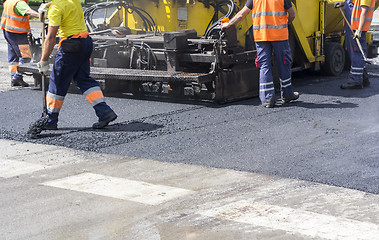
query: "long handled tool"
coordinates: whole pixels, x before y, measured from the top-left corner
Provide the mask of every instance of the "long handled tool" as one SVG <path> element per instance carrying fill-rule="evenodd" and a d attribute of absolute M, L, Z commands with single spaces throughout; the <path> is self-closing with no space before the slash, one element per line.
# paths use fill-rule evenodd
<path fill-rule="evenodd" d="M 365 63 L 370 64 L 372 64 L 371 61 L 370 61 L 367 59 L 362 47 L 362 46 L 358 38 L 355 38 L 356 41 L 359 49 L 361 53 L 363 59 Z M 341 7 L 343 6 L 336 4 L 335 7 L 339 9 L 341 13 L 345 20 L 345 21 L 352 33 L 352 35 L 354 35 L 354 31 L 352 30 L 351 26 L 344 13 Z"/>
<path fill-rule="evenodd" d="M 43 94 L 43 117 L 48 117 L 47 110 L 47 103 L 46 98 L 47 92 L 45 84 L 46 84 L 46 77 L 45 73 L 41 73 L 42 77 L 41 86 Z M 43 21 L 42 24 L 42 45 L 44 44 L 45 40 L 45 21 Z"/>
<path fill-rule="evenodd" d="M 43 94 L 43 115 L 40 119 L 35 122 L 31 124 L 30 123 L 29 129 L 27 133 L 27 137 L 33 139 L 38 138 L 38 134 L 40 134 L 47 123 L 49 118 L 49 116 L 47 113 L 47 103 L 46 98 L 47 92 L 45 84 L 46 80 L 46 75 L 43 73 L 40 74 L 42 75 L 41 86 Z M 42 46 L 44 45 L 45 39 L 45 30 L 46 24 L 45 26 L 45 21 L 43 18 L 42 23 Z"/>

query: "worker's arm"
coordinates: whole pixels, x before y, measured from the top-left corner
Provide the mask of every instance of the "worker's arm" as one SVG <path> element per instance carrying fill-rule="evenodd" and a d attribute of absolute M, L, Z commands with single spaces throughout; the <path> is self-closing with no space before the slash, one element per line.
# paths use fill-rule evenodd
<path fill-rule="evenodd" d="M 290 8 L 286 10 L 288 14 L 288 22 L 289 24 L 294 20 L 296 15 L 295 11 L 293 7 Z"/>
<path fill-rule="evenodd" d="M 230 21 L 226 23 L 222 23 L 221 25 L 221 29 L 225 29 L 240 22 L 248 15 L 251 10 L 248 7 L 244 6 L 244 8 L 237 13 Z"/>
<path fill-rule="evenodd" d="M 25 1 L 20 1 L 15 5 L 14 10 L 15 14 L 17 15 L 24 16 L 28 16 L 36 18 L 39 18 L 39 13 L 32 9 L 30 7 Z"/>
<path fill-rule="evenodd" d="M 36 18 L 39 18 L 39 13 L 32 9 L 29 9 L 26 13 L 26 15 Z"/>
<path fill-rule="evenodd" d="M 367 14 L 369 10 L 369 6 L 363 5 L 361 7 L 362 9 L 360 17 L 359 25 L 357 30 L 355 32 L 353 38 L 356 39 L 360 39 L 362 34 L 362 30 L 365 24 L 367 16 Z"/>
<path fill-rule="evenodd" d="M 362 8 L 362 12 L 361 12 L 359 25 L 358 30 L 362 31 L 363 28 L 366 21 L 368 10 L 369 12 L 369 6 L 362 5 L 361 8 Z"/>
<path fill-rule="evenodd" d="M 48 28 L 48 32 L 46 36 L 45 42 L 43 43 L 42 50 L 42 56 L 40 62 L 44 62 L 48 61 L 50 55 L 56 43 L 56 37 L 59 27 L 60 26 L 49 26 Z"/>

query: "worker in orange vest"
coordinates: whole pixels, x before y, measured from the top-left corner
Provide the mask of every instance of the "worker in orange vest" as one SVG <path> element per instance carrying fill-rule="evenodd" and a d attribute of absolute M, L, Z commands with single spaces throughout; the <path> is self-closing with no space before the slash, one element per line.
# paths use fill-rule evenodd
<path fill-rule="evenodd" d="M 364 52 L 365 54 L 367 50 L 366 33 L 370 28 L 374 13 L 375 9 L 375 0 L 345 0 L 344 7 L 345 14 L 347 19 L 351 19 L 350 26 L 351 24 L 351 29 L 349 29 L 349 24 L 345 24 L 345 44 L 348 55 L 351 61 L 351 67 L 349 75 L 348 81 L 340 86 L 343 89 L 361 89 L 370 85 L 370 84 L 365 67 L 365 63 L 358 45 L 356 41 L 358 38 Z M 353 30 L 354 34 L 350 31 Z"/>
<path fill-rule="evenodd" d="M 27 87 L 30 85 L 24 81 L 22 75 L 17 72 L 17 65 L 30 62 L 31 58 L 32 58 L 29 44 L 27 36 L 27 33 L 31 32 L 29 21 L 29 16 L 39 18 L 39 13 L 31 9 L 27 4 L 28 0 L 6 0 L 3 5 L 4 7 L 1 19 L 1 29 L 3 29 L 4 36 L 7 42 L 8 46 L 8 61 L 10 64 L 9 68 L 11 75 L 11 86 L 18 86 Z"/>
<path fill-rule="evenodd" d="M 253 32 L 257 53 L 258 63 L 257 65 L 260 69 L 260 89 L 259 96 L 264 107 L 271 108 L 275 106 L 276 99 L 271 65 L 272 55 L 272 51 L 274 50 L 277 62 L 279 73 L 281 88 L 281 94 L 282 102 L 287 103 L 299 99 L 299 93 L 292 90 L 291 69 L 292 59 L 289 41 L 288 24 L 292 22 L 296 16 L 290 0 L 247 0 L 246 5 L 228 22 L 221 24 L 221 29 L 227 28 L 243 20 L 251 10 L 252 11 L 253 25 Z"/>

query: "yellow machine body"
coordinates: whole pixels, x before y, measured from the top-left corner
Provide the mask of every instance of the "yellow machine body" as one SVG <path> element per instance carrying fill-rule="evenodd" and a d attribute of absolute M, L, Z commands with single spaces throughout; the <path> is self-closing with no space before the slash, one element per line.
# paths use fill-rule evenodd
<path fill-rule="evenodd" d="M 157 26 L 157 31 L 161 32 L 166 31 L 176 31 L 186 29 L 195 29 L 199 35 L 204 34 L 211 19 L 214 14 L 214 10 L 212 6 L 207 7 L 201 2 L 193 0 L 182 1 L 174 0 L 160 0 L 158 1 L 144 0 L 133 1 L 134 6 L 145 10 L 152 16 Z M 142 21 L 136 13 L 128 13 L 123 10 L 119 10 L 109 21 L 111 27 L 117 27 L 121 22 L 121 18 L 123 22 L 123 25 L 133 29 L 143 29 L 144 27 Z M 251 16 L 245 19 L 236 26 L 237 30 L 237 38 L 239 41 L 241 46 L 244 46 L 246 33 L 252 25 L 252 19 Z M 244 7 L 246 1 L 235 0 L 236 6 L 240 9 Z M 218 1 L 212 0 L 209 3 L 215 3 Z M 221 12 L 219 18 L 224 16 Z M 116 17 L 116 21 L 111 19 Z"/>
<path fill-rule="evenodd" d="M 292 29 L 297 40 L 296 47 L 300 47 L 305 57 L 302 61 L 301 69 L 306 69 L 312 66 L 317 70 L 321 64 L 325 61 L 325 56 L 323 42 L 332 36 L 342 36 L 343 32 L 343 18 L 339 10 L 334 8 L 334 4 L 338 0 L 297 0 L 292 2 L 296 13 L 296 17 L 292 25 Z M 176 31 L 186 29 L 195 29 L 199 35 L 204 34 L 208 25 L 214 13 L 213 6 L 207 6 L 201 2 L 193 0 L 158 0 L 154 1 L 150 0 L 138 0 L 133 3 L 135 6 L 145 10 L 151 15 L 155 22 L 159 32 L 166 31 Z M 108 22 L 111 27 L 122 25 L 135 30 L 143 29 L 143 23 L 136 13 L 129 13 L 122 9 L 113 14 Z M 252 23 L 251 13 L 245 19 L 236 26 L 237 32 L 237 39 L 240 46 L 245 47 L 246 38 L 249 33 Z M 238 9 L 242 9 L 247 1 L 234 0 Z M 213 4 L 218 2 L 214 0 L 208 3 Z M 379 7 L 379 0 L 376 0 L 376 6 Z M 218 17 L 222 18 L 222 12 Z M 316 63 L 316 67 L 311 64 Z"/>

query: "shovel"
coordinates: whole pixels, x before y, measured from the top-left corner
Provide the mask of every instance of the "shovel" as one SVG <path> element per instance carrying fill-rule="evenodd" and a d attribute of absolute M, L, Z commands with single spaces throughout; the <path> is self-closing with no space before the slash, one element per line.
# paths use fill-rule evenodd
<path fill-rule="evenodd" d="M 344 13 L 341 7 L 343 6 L 337 2 L 335 5 L 335 8 L 338 8 L 340 11 L 345 20 L 345 21 L 352 33 L 354 36 L 354 32 L 351 27 L 351 26 Z M 371 61 L 370 61 L 367 59 L 362 47 L 362 46 L 358 38 L 355 39 L 362 56 L 363 59 L 365 63 L 370 64 L 372 64 Z"/>

